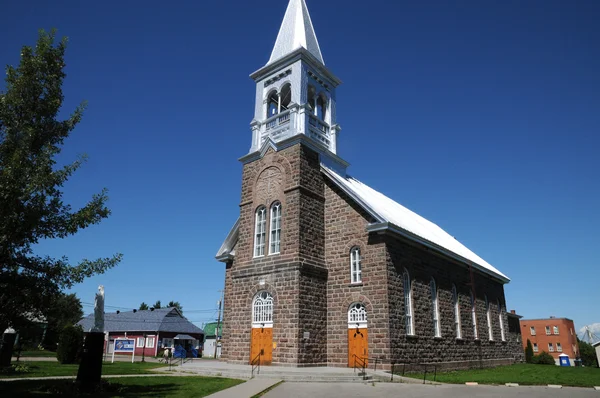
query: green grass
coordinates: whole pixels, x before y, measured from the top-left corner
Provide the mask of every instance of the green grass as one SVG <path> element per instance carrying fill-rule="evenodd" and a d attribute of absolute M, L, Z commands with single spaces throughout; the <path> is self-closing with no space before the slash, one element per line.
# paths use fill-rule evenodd
<path fill-rule="evenodd" d="M 70 380 L 53 380 L 30 382 L 26 381 L 0 382 L 0 391 L 7 396 L 32 397 L 56 396 L 60 394 L 64 396 L 109 397 L 203 397 L 244 382 L 241 380 L 211 377 L 177 377 L 161 376 L 159 377 L 136 377 L 117 379 L 110 379 L 104 387 L 105 391 L 92 394 L 81 394 L 74 387 L 74 382 Z"/>
<path fill-rule="evenodd" d="M 51 357 L 56 358 L 56 352 L 43 350 L 36 350 L 32 351 L 23 351 L 20 353 L 20 357 Z M 15 350 L 13 353 L 13 357 L 17 357 L 17 353 Z"/>
<path fill-rule="evenodd" d="M 76 376 L 79 364 L 61 364 L 57 362 L 34 361 L 30 362 L 21 361 L 17 364 L 25 364 L 29 367 L 29 372 L 23 372 L 7 374 L 0 374 L 0 378 L 44 377 L 51 376 Z M 154 373 L 149 370 L 164 367 L 165 365 L 154 363 L 144 363 L 138 362 L 134 363 L 126 362 L 116 362 L 114 363 L 104 363 L 102 369 L 102 375 L 119 375 Z M 13 361 L 13 365 L 18 363 Z"/>
<path fill-rule="evenodd" d="M 463 384 L 466 382 L 477 382 L 481 384 L 494 384 L 517 383 L 524 385 L 536 385 L 559 384 L 565 386 L 587 387 L 600 386 L 600 369 L 587 367 L 562 367 L 550 365 L 514 364 L 514 365 L 492 368 L 445 372 L 437 373 L 436 381 L 444 383 Z M 423 373 L 412 373 L 405 376 L 423 379 Z M 433 380 L 433 373 L 427 373 L 427 380 Z"/>

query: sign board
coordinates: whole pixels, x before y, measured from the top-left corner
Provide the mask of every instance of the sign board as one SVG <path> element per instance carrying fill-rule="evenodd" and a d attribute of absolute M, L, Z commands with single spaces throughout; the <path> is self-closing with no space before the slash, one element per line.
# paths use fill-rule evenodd
<path fill-rule="evenodd" d="M 117 352 L 133 352 L 135 347 L 135 340 L 133 339 L 116 339 L 114 345 L 114 351 Z"/>
<path fill-rule="evenodd" d="M 127 338 L 116 338 L 114 341 L 114 347 L 112 355 L 112 361 L 114 364 L 114 357 L 116 352 L 123 352 L 132 354 L 132 363 L 134 362 L 135 354 L 135 339 Z"/>

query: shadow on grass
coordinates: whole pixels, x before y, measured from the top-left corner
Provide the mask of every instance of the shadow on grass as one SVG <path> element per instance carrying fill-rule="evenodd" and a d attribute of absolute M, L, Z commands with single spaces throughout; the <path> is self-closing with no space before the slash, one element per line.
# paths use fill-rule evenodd
<path fill-rule="evenodd" d="M 181 386 L 174 383 L 168 383 L 145 385 L 143 383 L 122 385 L 117 382 L 108 382 L 104 381 L 97 389 L 92 392 L 83 392 L 74 381 L 70 380 L 24 381 L 4 382 L 0 382 L 0 391 L 2 391 L 2 396 L 13 397 L 111 397 L 115 396 L 124 397 L 166 397 L 179 391 Z"/>

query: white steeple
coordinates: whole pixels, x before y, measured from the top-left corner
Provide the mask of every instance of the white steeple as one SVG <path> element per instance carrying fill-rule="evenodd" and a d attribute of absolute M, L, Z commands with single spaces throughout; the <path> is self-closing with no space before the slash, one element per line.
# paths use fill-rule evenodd
<path fill-rule="evenodd" d="M 305 0 L 290 0 L 271 55 L 267 65 L 291 53 L 298 48 L 303 47 L 320 62 L 324 64 L 323 58 L 320 49 L 308 10 L 306 5 Z"/>

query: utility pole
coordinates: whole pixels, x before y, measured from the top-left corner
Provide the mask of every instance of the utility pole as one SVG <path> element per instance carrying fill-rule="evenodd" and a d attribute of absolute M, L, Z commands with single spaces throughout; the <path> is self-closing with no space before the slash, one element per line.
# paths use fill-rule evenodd
<path fill-rule="evenodd" d="M 214 357 L 216 360 L 217 356 L 217 351 L 219 339 L 219 332 L 221 317 L 221 311 L 223 299 L 223 295 L 224 291 L 220 289 L 221 297 L 218 303 L 219 307 L 218 308 L 218 317 L 217 326 L 215 330 L 215 340 Z"/>

